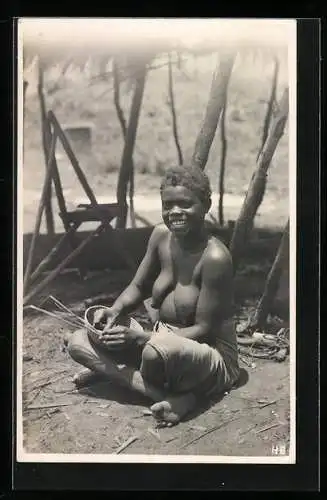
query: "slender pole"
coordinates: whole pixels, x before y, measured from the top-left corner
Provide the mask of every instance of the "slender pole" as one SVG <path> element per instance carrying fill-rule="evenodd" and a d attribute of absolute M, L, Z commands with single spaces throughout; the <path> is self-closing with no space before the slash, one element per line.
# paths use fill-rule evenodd
<path fill-rule="evenodd" d="M 132 164 L 131 161 L 133 154 L 140 112 L 143 96 L 147 69 L 145 61 L 140 64 L 140 67 L 136 79 L 129 120 L 124 147 L 118 181 L 117 192 L 117 199 L 119 207 L 119 214 L 117 218 L 117 228 L 123 228 L 126 226 L 127 208 L 126 195 L 128 182 L 130 178 L 130 172 Z"/>
<path fill-rule="evenodd" d="M 246 195 L 237 221 L 235 225 L 230 245 L 230 249 L 234 262 L 234 270 L 236 270 L 244 248 L 249 236 L 257 210 L 261 202 L 265 186 L 267 173 L 270 164 L 280 139 L 283 135 L 288 115 L 288 88 L 286 88 L 280 102 L 279 111 L 274 120 L 263 150 L 260 155 L 255 172 L 252 176 L 247 194 Z"/>
<path fill-rule="evenodd" d="M 169 52 L 168 57 L 168 86 L 169 102 L 169 106 L 171 111 L 172 119 L 173 134 L 176 147 L 177 151 L 179 165 L 183 165 L 183 156 L 181 147 L 179 139 L 177 121 L 175 106 L 174 92 L 173 85 L 173 79 L 172 68 L 171 55 Z"/>
<path fill-rule="evenodd" d="M 126 122 L 123 111 L 120 104 L 120 80 L 117 61 L 114 58 L 113 63 L 113 89 L 114 103 L 118 119 L 119 120 L 123 135 L 123 136 L 125 140 L 127 127 Z"/>
<path fill-rule="evenodd" d="M 42 217 L 45 206 L 47 196 L 49 187 L 51 183 L 52 175 L 52 158 L 54 155 L 56 144 L 57 135 L 53 134 L 51 142 L 45 179 L 41 195 L 34 231 L 30 246 L 29 251 L 25 273 L 24 280 L 24 294 L 28 286 L 29 282 L 34 254 L 35 246 L 37 237 L 38 237 L 41 224 Z"/>
<path fill-rule="evenodd" d="M 279 62 L 276 56 L 274 63 L 274 70 L 273 74 L 271 91 L 266 113 L 264 121 L 262 137 L 261 145 L 257 157 L 257 161 L 264 147 L 265 143 L 267 139 L 271 121 L 272 120 L 274 103 L 276 102 L 276 96 L 277 84 L 279 68 Z"/>
<path fill-rule="evenodd" d="M 60 125 L 53 111 L 51 109 L 48 114 L 49 121 L 53 126 L 54 131 L 58 136 L 67 155 L 86 194 L 88 197 L 92 206 L 97 206 L 98 204 L 95 196 L 92 189 L 91 189 L 75 155 L 65 134 Z"/>
<path fill-rule="evenodd" d="M 30 283 L 34 282 L 50 264 L 55 255 L 56 255 L 63 246 L 63 245 L 67 239 L 68 240 L 72 234 L 76 231 L 76 227 L 75 226 L 71 226 L 67 232 L 62 236 L 57 244 L 52 248 L 48 254 L 39 264 L 30 276 Z"/>
<path fill-rule="evenodd" d="M 47 116 L 45 99 L 44 92 L 44 74 L 42 61 L 39 61 L 38 86 L 38 94 L 40 106 L 41 122 L 42 142 L 44 154 L 45 162 L 46 166 L 48 163 L 48 157 L 51 139 L 49 135 L 49 131 L 47 125 Z M 45 207 L 46 225 L 48 234 L 54 234 L 54 221 L 52 207 L 52 195 L 51 182 L 47 189 L 45 201 Z"/>
<path fill-rule="evenodd" d="M 224 193 L 224 187 L 225 171 L 227 151 L 227 144 L 225 128 L 225 123 L 227 100 L 227 93 L 225 96 L 225 100 L 221 116 L 220 126 L 221 148 L 221 159 L 219 177 L 219 199 L 218 214 L 218 218 L 220 226 L 224 225 L 223 201 Z"/>
<path fill-rule="evenodd" d="M 49 116 L 49 120 L 52 124 L 54 129 L 54 133 L 58 134 L 58 136 L 61 141 L 66 153 L 70 160 L 72 164 L 76 174 L 84 189 L 90 201 L 92 207 L 96 208 L 99 207 L 98 203 L 92 190 L 87 181 L 85 176 L 83 172 L 67 139 L 65 134 L 61 128 L 58 121 L 54 115 L 53 111 L 49 111 L 48 116 Z M 125 260 L 128 267 L 135 269 L 135 262 L 131 257 L 129 253 L 122 244 L 118 235 L 115 235 L 116 243 L 120 246 L 119 250 Z M 107 230 L 111 231 L 114 236 L 113 228 L 109 223 L 104 217 L 102 221 Z"/>
<path fill-rule="evenodd" d="M 272 267 L 267 278 L 263 294 L 256 309 L 255 316 L 255 323 L 257 327 L 264 325 L 279 287 L 280 279 L 283 271 L 284 265 L 289 255 L 289 221 L 288 221 L 285 228 L 277 253 Z"/>
<path fill-rule="evenodd" d="M 52 177 L 59 208 L 60 214 L 64 225 L 65 231 L 68 231 L 69 227 L 67 220 L 67 212 L 66 203 L 64 198 L 62 186 L 60 178 L 56 158 L 54 154 L 52 161 Z M 52 133 L 51 128 L 51 124 L 47 116 L 46 116 L 44 121 L 44 125 L 46 130 L 46 134 L 50 143 L 51 140 Z"/>
<path fill-rule="evenodd" d="M 117 62 L 114 58 L 113 65 L 113 71 L 114 93 L 114 102 L 118 119 L 121 127 L 123 136 L 125 142 L 127 129 L 126 122 L 123 111 L 120 104 L 120 81 Z M 130 159 L 131 163 L 130 167 L 129 188 L 130 215 L 131 219 L 131 225 L 134 229 L 136 226 L 136 222 L 134 206 L 134 190 L 135 168 L 132 156 Z"/>
<path fill-rule="evenodd" d="M 60 274 L 61 271 L 75 258 L 79 255 L 85 246 L 93 239 L 105 228 L 103 224 L 100 226 L 86 238 L 81 242 L 79 246 L 72 251 L 66 258 L 62 260 L 60 264 L 52 271 L 49 274 L 42 282 L 38 283 L 34 289 L 30 293 L 24 297 L 23 305 L 25 306 L 33 297 L 43 289 Z"/>
<path fill-rule="evenodd" d="M 55 158 L 54 156 L 53 163 L 53 181 L 57 198 L 59 210 L 60 210 L 60 214 L 66 233 L 69 229 L 69 225 L 67 221 L 67 209 L 60 178 L 57 163 Z"/>
<path fill-rule="evenodd" d="M 130 209 L 131 227 L 134 228 L 136 227 L 136 218 L 134 204 L 135 181 L 134 170 L 134 164 L 132 161 L 133 165 L 131 166 L 131 170 L 129 182 L 129 195 Z"/>
<path fill-rule="evenodd" d="M 213 76 L 209 98 L 203 123 L 196 140 L 192 161 L 193 164 L 204 170 L 206 165 L 210 150 L 219 120 L 224 104 L 226 94 L 236 55 L 235 51 L 223 51 L 220 55 L 216 70 Z"/>

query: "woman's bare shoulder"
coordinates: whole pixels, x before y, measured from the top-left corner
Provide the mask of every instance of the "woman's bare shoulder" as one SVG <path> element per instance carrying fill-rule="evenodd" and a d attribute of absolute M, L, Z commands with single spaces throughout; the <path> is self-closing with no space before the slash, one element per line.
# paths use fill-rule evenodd
<path fill-rule="evenodd" d="M 161 223 L 156 225 L 155 225 L 152 232 L 150 237 L 149 244 L 153 245 L 157 245 L 166 237 L 169 232 L 169 231 L 165 224 Z"/>
<path fill-rule="evenodd" d="M 205 261 L 209 267 L 215 266 L 219 264 L 220 269 L 225 268 L 227 272 L 227 270 L 232 270 L 232 259 L 231 254 L 229 250 L 223 242 L 219 240 L 216 236 L 211 236 L 208 243 L 207 249 L 205 253 Z"/>
<path fill-rule="evenodd" d="M 162 222 L 157 224 L 154 227 L 154 231 L 155 231 L 159 234 L 168 233 L 169 231 L 169 230 L 166 225 Z"/>

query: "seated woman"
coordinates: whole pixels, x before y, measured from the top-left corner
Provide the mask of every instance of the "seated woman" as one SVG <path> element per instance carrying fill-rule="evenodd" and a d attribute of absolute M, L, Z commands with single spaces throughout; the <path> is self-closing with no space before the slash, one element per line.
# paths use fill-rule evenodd
<path fill-rule="evenodd" d="M 101 309 L 95 322 L 106 320 L 106 326 L 101 336 L 96 337 L 84 330 L 79 330 L 73 334 L 68 347 L 71 357 L 95 374 L 100 374 L 127 386 L 151 398 L 154 403 L 151 407 L 152 415 L 163 425 L 174 425 L 198 404 L 199 399 L 214 392 L 223 392 L 230 389 L 239 377 L 237 340 L 232 316 L 233 294 L 233 270 L 231 257 L 226 247 L 208 231 L 205 217 L 211 206 L 211 191 L 208 177 L 200 169 L 186 166 L 168 168 L 161 183 L 162 215 L 164 223 L 155 227 L 150 237 L 145 255 L 132 281 L 107 311 Z M 132 326 L 123 326 L 120 319 L 141 304 L 151 293 L 152 305 L 159 314 L 152 333 Z M 84 373 L 75 377 L 76 384 L 81 386 L 87 379 Z"/>

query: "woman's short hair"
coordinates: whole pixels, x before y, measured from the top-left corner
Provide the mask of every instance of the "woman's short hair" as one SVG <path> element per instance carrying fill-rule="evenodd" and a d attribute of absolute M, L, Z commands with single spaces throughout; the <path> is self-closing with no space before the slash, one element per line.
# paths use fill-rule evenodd
<path fill-rule="evenodd" d="M 209 178 L 199 167 L 184 165 L 178 165 L 174 166 L 171 166 L 167 168 L 161 182 L 160 189 L 160 194 L 167 186 L 183 186 L 191 191 L 199 198 L 201 202 L 207 205 L 211 203 L 211 195 L 212 193 Z"/>

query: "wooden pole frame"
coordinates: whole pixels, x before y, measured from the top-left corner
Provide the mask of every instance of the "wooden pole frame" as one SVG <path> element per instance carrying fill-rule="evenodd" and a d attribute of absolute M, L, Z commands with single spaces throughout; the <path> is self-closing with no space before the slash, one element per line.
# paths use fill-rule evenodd
<path fill-rule="evenodd" d="M 57 244 L 53 247 L 45 258 L 41 261 L 33 272 L 30 276 L 30 284 L 34 282 L 46 269 L 49 265 L 57 252 L 61 249 L 63 245 L 77 229 L 76 226 L 71 226 L 68 230 L 62 237 Z"/>
<path fill-rule="evenodd" d="M 267 139 L 271 122 L 272 121 L 274 105 L 276 101 L 276 94 L 278 78 L 279 68 L 279 61 L 277 57 L 275 57 L 274 62 L 274 69 L 273 73 L 271 90 L 263 126 L 261 145 L 257 157 L 257 162 L 263 149 Z"/>
<path fill-rule="evenodd" d="M 279 246 L 273 263 L 266 280 L 263 293 L 259 301 L 253 314 L 251 314 L 248 320 L 242 328 L 240 333 L 252 335 L 256 330 L 264 330 L 266 322 L 278 290 L 279 285 L 283 270 L 289 258 L 289 218 L 281 238 Z"/>
<path fill-rule="evenodd" d="M 52 179 L 54 184 L 55 192 L 57 199 L 59 210 L 62 217 L 63 224 L 66 232 L 69 228 L 69 226 L 67 223 L 66 216 L 67 212 L 66 203 L 64 198 L 63 191 L 58 169 L 56 157 L 54 153 L 52 160 L 52 167 L 51 165 L 52 173 Z M 48 138 L 47 142 L 50 143 L 51 139 L 53 133 L 51 129 L 51 124 L 48 116 L 47 115 L 44 121 L 44 126 L 46 131 L 46 135 Z"/>
<path fill-rule="evenodd" d="M 48 157 L 50 146 L 51 137 L 49 132 L 47 120 L 47 113 L 44 92 L 44 76 L 43 63 L 39 58 L 38 73 L 38 83 L 37 87 L 40 107 L 41 121 L 41 125 L 42 143 L 46 167 L 47 169 L 48 161 Z M 48 234 L 54 234 L 55 230 L 54 225 L 54 220 L 52 208 L 52 187 L 50 183 L 47 189 L 45 201 L 45 206 L 46 226 Z"/>
<path fill-rule="evenodd" d="M 26 295 L 26 292 L 31 282 L 36 280 L 46 268 L 58 250 L 63 244 L 66 239 L 72 237 L 77 228 L 76 223 L 74 226 L 67 223 L 63 217 L 66 233 L 56 246 L 42 261 L 32 273 L 32 263 L 36 239 L 39 233 L 47 192 L 53 178 L 54 180 L 59 207 L 63 213 L 66 213 L 66 206 L 62 190 L 58 169 L 55 158 L 55 150 L 57 138 L 61 140 L 63 146 L 66 153 L 72 164 L 77 176 L 89 199 L 92 207 L 98 208 L 99 206 L 92 190 L 88 183 L 86 178 L 65 135 L 58 122 L 53 111 L 49 111 L 48 118 L 45 123 L 45 129 L 46 133 L 50 133 L 51 141 L 50 150 L 47 156 L 48 162 L 45 181 L 43 187 L 34 231 L 29 251 L 24 279 L 24 305 L 28 302 L 41 290 L 60 274 L 61 270 L 77 256 L 89 242 L 105 229 L 111 231 L 114 240 L 125 260 L 128 267 L 134 270 L 136 268 L 136 264 L 121 243 L 110 224 L 106 219 L 102 220 L 98 228 L 87 238 L 78 245 L 48 276 Z M 53 132 L 51 135 L 51 123 L 53 127 Z"/>
<path fill-rule="evenodd" d="M 177 120 L 175 105 L 174 93 L 173 82 L 173 74 L 171 57 L 171 53 L 169 51 L 168 56 L 168 85 L 169 105 L 171 112 L 172 117 L 172 121 L 173 135 L 177 151 L 178 161 L 179 165 L 183 165 L 183 155 L 180 143 L 178 131 Z"/>
<path fill-rule="evenodd" d="M 117 188 L 117 200 L 119 207 L 119 213 L 116 226 L 118 228 L 125 228 L 126 224 L 127 211 L 128 209 L 126 199 L 127 187 L 130 176 L 130 172 L 132 164 L 131 161 L 133 154 L 139 118 L 144 91 L 147 69 L 146 61 L 142 61 L 139 66 L 139 70 L 136 76 L 135 86 L 127 129 L 118 181 Z"/>
<path fill-rule="evenodd" d="M 126 135 L 127 129 L 126 122 L 123 111 L 120 104 L 120 82 L 118 68 L 118 64 L 115 58 L 113 61 L 113 80 L 114 84 L 113 86 L 114 102 L 118 119 L 120 123 L 121 128 L 124 139 L 124 143 L 126 140 Z M 129 205 L 130 213 L 131 225 L 134 229 L 136 226 L 136 218 L 134 206 L 135 174 L 135 167 L 132 156 L 130 159 L 130 163 L 129 190 L 129 199 L 130 207 Z"/>
<path fill-rule="evenodd" d="M 255 312 L 254 321 L 256 327 L 260 327 L 264 325 L 266 321 L 277 292 L 284 266 L 289 256 L 289 220 L 288 220 L 273 264 L 266 281 L 264 291 L 258 304 Z"/>
<path fill-rule="evenodd" d="M 92 206 L 97 207 L 98 205 L 97 201 L 92 189 L 88 183 L 84 173 L 81 168 L 75 154 L 72 149 L 65 133 L 62 129 L 53 111 L 51 109 L 48 114 L 48 118 L 53 127 L 54 131 L 60 140 L 65 151 L 74 169 L 79 181 L 81 184 L 86 194 L 89 199 Z"/>
<path fill-rule="evenodd" d="M 207 162 L 210 150 L 216 130 L 224 104 L 227 90 L 233 67 L 236 56 L 236 52 L 227 50 L 220 54 L 215 72 L 213 76 L 212 81 L 209 98 L 202 126 L 197 137 L 192 158 L 192 164 L 204 170 Z"/>
<path fill-rule="evenodd" d="M 31 274 L 32 268 L 32 263 L 34 255 L 34 251 L 37 238 L 39 234 L 42 218 L 43 213 L 45 206 L 48 193 L 49 185 L 51 185 L 52 175 L 52 164 L 53 166 L 52 158 L 54 157 L 57 137 L 56 132 L 52 136 L 45 178 L 42 191 L 36 220 L 35 227 L 32 239 L 29 250 L 26 268 L 24 278 L 24 286 L 23 284 L 24 294 L 29 284 L 29 279 Z"/>
<path fill-rule="evenodd" d="M 34 296 L 45 288 L 50 282 L 54 280 L 69 263 L 80 253 L 87 244 L 104 230 L 105 228 L 104 224 L 102 224 L 84 240 L 80 244 L 80 245 L 71 252 L 56 268 L 52 270 L 46 278 L 41 282 L 36 285 L 28 294 L 24 296 L 23 303 L 24 306 L 27 305 Z"/>
<path fill-rule="evenodd" d="M 91 188 L 88 183 L 85 175 L 81 168 L 77 159 L 63 130 L 62 129 L 54 113 L 50 110 L 48 115 L 50 124 L 52 123 L 54 131 L 58 136 L 68 157 L 71 162 L 77 176 L 84 190 L 90 201 L 91 206 L 95 208 L 99 207 L 95 196 Z M 134 269 L 135 269 L 135 263 L 133 259 L 123 246 L 117 234 L 115 234 L 113 229 L 109 222 L 105 218 L 101 221 L 107 229 L 112 232 L 113 237 L 118 245 L 128 267 Z"/>
<path fill-rule="evenodd" d="M 230 249 L 234 263 L 234 270 L 236 270 L 244 248 L 249 236 L 257 210 L 262 200 L 262 195 L 266 181 L 267 172 L 280 139 L 283 135 L 286 122 L 288 117 L 289 97 L 289 93 L 288 88 L 286 88 L 281 99 L 278 113 L 275 118 L 264 147 L 260 155 L 255 172 L 254 172 L 237 221 L 235 225 L 234 230 L 230 244 Z"/>
<path fill-rule="evenodd" d="M 220 124 L 221 150 L 221 158 L 219 176 L 219 190 L 218 213 L 218 219 L 220 226 L 224 226 L 224 207 L 223 203 L 224 193 L 224 185 L 226 164 L 227 150 L 227 143 L 225 125 L 226 120 L 227 98 L 227 91 L 225 95 L 225 100 L 222 111 L 221 115 Z"/>

